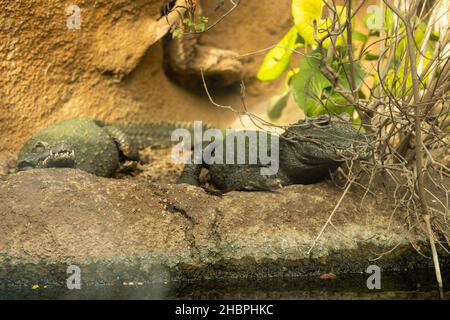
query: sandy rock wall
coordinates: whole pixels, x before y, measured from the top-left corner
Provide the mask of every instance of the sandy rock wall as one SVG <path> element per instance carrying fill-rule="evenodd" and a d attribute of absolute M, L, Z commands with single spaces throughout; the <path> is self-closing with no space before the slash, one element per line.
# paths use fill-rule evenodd
<path fill-rule="evenodd" d="M 168 81 L 161 68 L 162 52 L 160 41 L 149 47 L 154 31 L 152 27 L 165 1 L 159 0 L 123 0 L 73 1 L 81 10 L 81 29 L 67 29 L 68 1 L 18 1 L 0 0 L 0 7 L 0 87 L 0 152 L 15 152 L 33 132 L 60 119 L 83 116 L 112 120 L 131 121 L 147 121 L 163 119 L 184 120 L 201 119 L 217 125 L 225 125 L 235 118 L 234 114 L 212 107 L 205 95 L 188 92 Z M 202 42 L 243 53 L 254 51 L 272 45 L 290 25 L 289 0 L 277 1 L 243 1 L 239 8 L 219 26 L 203 37 Z M 264 55 L 259 55 L 246 62 L 246 76 L 251 82 Z M 239 94 L 216 92 L 221 103 L 233 102 L 239 107 Z M 249 90 L 251 101 L 262 100 L 261 92 L 257 84 L 255 90 Z M 216 14 L 212 4 L 205 6 L 204 14 L 211 16 L 212 22 Z"/>

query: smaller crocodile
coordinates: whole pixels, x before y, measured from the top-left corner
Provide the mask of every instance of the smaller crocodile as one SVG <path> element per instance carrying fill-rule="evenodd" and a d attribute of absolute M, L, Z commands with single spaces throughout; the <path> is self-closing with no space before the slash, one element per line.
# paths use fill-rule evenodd
<path fill-rule="evenodd" d="M 54 167 L 77 168 L 99 176 L 112 177 L 120 167 L 120 162 L 127 159 L 132 160 L 139 160 L 139 150 L 148 147 L 167 147 L 173 144 L 171 140 L 171 134 L 174 129 L 181 128 L 192 130 L 192 126 L 188 124 L 167 122 L 135 124 L 121 124 L 81 118 L 60 121 L 34 134 L 24 145 L 19 153 L 17 167 L 18 171 L 30 168 L 50 168 Z"/>
<path fill-rule="evenodd" d="M 268 168 L 267 162 L 261 160 L 261 153 L 257 152 L 257 160 L 249 164 L 251 144 L 245 143 L 245 162 L 240 164 L 236 161 L 232 164 L 226 162 L 226 152 L 222 152 L 223 160 L 219 163 L 215 162 L 207 164 L 205 160 L 200 164 L 186 164 L 178 183 L 184 183 L 198 186 L 201 169 L 206 167 L 209 171 L 209 181 L 223 192 L 234 190 L 271 190 L 291 184 L 308 184 L 317 182 L 330 177 L 330 173 L 334 172 L 347 159 L 368 159 L 370 153 L 366 137 L 353 128 L 352 125 L 337 118 L 325 115 L 311 117 L 289 126 L 279 138 L 276 151 L 279 155 L 277 161 L 278 169 L 276 173 L 268 175 L 262 175 L 261 168 Z M 273 152 L 270 135 L 266 138 L 268 154 Z M 221 150 L 227 151 L 225 146 L 227 139 L 235 139 L 235 135 L 229 134 L 222 141 L 225 147 Z M 260 147 L 259 142 L 261 131 L 257 131 L 258 142 L 254 144 L 253 148 Z M 204 146 L 199 146 L 206 150 Z"/>

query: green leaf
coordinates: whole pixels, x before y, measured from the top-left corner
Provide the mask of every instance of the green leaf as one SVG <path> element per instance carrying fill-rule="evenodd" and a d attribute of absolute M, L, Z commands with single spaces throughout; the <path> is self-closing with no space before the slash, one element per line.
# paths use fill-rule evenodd
<path fill-rule="evenodd" d="M 350 64 L 348 63 L 343 63 L 339 75 L 338 81 L 345 89 L 350 90 L 351 88 L 349 81 L 350 79 Z M 361 67 L 360 63 L 356 62 L 353 63 L 355 75 L 355 82 L 356 88 L 354 89 L 358 90 L 361 86 L 366 75 L 365 71 Z"/>
<path fill-rule="evenodd" d="M 291 69 L 286 75 L 285 79 L 285 83 L 287 90 L 289 90 L 292 77 L 299 72 L 299 68 L 293 68 L 295 69 Z"/>
<path fill-rule="evenodd" d="M 276 120 L 280 118 L 283 110 L 286 107 L 290 92 L 286 91 L 280 95 L 272 97 L 270 101 L 270 104 L 268 110 L 268 115 L 271 120 Z"/>
<path fill-rule="evenodd" d="M 337 92 L 333 92 L 325 102 L 324 113 L 339 114 L 346 113 L 350 115 L 352 115 L 354 110 L 354 106 L 353 105 L 349 105 L 347 100 L 338 93 Z"/>
<path fill-rule="evenodd" d="M 322 75 L 321 71 L 322 63 L 318 57 L 318 53 L 316 50 L 312 55 L 306 56 L 300 60 L 299 72 L 293 76 L 290 83 L 292 87 L 295 100 L 307 116 L 314 116 L 327 113 L 340 114 L 345 112 L 351 115 L 353 114 L 354 106 L 348 104 L 347 100 L 338 93 L 333 91 L 332 84 Z M 349 91 L 350 85 L 346 76 L 349 72 L 349 63 L 341 65 L 338 82 Z M 361 87 L 365 74 L 358 62 L 354 64 L 356 90 Z"/>
<path fill-rule="evenodd" d="M 432 41 L 439 41 L 440 36 L 439 32 L 432 31 L 430 35 L 430 38 L 428 38 Z"/>
<path fill-rule="evenodd" d="M 201 32 L 205 31 L 206 27 L 205 23 L 201 22 L 203 23 L 197 23 L 199 24 L 195 25 L 195 30 Z"/>
<path fill-rule="evenodd" d="M 364 59 L 368 61 L 375 61 L 379 59 L 379 55 L 368 52 L 364 55 Z"/>
<path fill-rule="evenodd" d="M 176 38 L 182 36 L 183 32 L 184 31 L 180 28 L 175 28 L 177 29 L 173 30 L 172 35 L 173 38 Z"/>
<path fill-rule="evenodd" d="M 312 45 L 317 44 L 314 38 L 314 29 L 313 24 L 316 20 L 318 26 L 323 27 L 324 23 L 323 19 L 321 18 L 324 5 L 322 1 L 312 0 L 293 0 L 291 9 L 295 24 L 299 33 L 305 40 L 307 44 Z"/>
<path fill-rule="evenodd" d="M 190 21 L 192 20 L 188 18 L 184 18 L 183 20 L 183 24 L 184 24 L 189 27 L 190 27 L 194 26 L 194 22 Z"/>
<path fill-rule="evenodd" d="M 303 37 L 307 45 L 317 45 L 317 42 L 314 37 L 314 20 L 317 25 L 317 37 L 322 38 L 327 35 L 328 31 L 332 24 L 332 20 L 331 17 L 322 18 L 322 14 L 326 8 L 323 0 L 293 0 L 291 8 L 295 24 L 299 34 Z M 342 6 L 336 6 L 336 11 L 342 26 L 346 20 L 346 9 Z M 327 38 L 323 43 L 323 48 L 328 48 L 331 39 Z M 340 46 L 343 44 L 342 37 L 338 37 L 336 40 L 336 46 Z M 342 35 L 346 36 L 346 30 Z"/>
<path fill-rule="evenodd" d="M 296 28 L 292 27 L 279 43 L 267 53 L 257 74 L 257 78 L 264 81 L 273 80 L 279 78 L 287 68 L 289 65 L 291 56 L 293 52 L 296 42 L 298 35 Z"/>
<path fill-rule="evenodd" d="M 363 125 L 362 127 L 362 122 L 360 117 L 356 117 L 353 121 L 353 128 L 358 131 L 362 133 L 365 133 L 366 131 L 364 127 Z"/>
<path fill-rule="evenodd" d="M 297 103 L 305 113 L 308 116 L 314 116 L 320 114 L 325 113 L 325 110 L 321 104 L 320 99 L 325 88 L 330 88 L 331 84 L 322 74 L 320 70 L 321 68 L 321 63 L 315 51 L 312 55 L 305 55 L 300 61 L 299 68 L 299 72 L 293 76 L 290 83 L 293 89 L 294 98 Z"/>
<path fill-rule="evenodd" d="M 366 42 L 368 40 L 368 36 L 362 33 L 357 31 L 353 31 L 352 34 L 353 41 L 354 40 L 360 41 L 362 42 Z"/>

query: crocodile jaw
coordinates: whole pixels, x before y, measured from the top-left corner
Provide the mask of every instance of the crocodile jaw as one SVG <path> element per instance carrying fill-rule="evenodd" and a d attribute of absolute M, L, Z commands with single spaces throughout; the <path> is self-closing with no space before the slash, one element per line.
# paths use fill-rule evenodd
<path fill-rule="evenodd" d="M 19 159 L 17 166 L 18 171 L 24 170 L 32 168 L 52 168 L 56 167 L 67 168 L 75 168 L 75 153 L 73 149 L 63 142 L 58 142 L 51 146 L 45 142 L 40 142 L 35 146 L 39 147 L 39 148 L 31 152 L 23 157 L 23 159 Z"/>

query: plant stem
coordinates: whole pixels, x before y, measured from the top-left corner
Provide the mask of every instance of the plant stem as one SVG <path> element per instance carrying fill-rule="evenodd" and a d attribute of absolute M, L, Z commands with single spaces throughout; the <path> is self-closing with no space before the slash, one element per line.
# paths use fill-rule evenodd
<path fill-rule="evenodd" d="M 419 106 L 420 100 L 420 96 L 419 77 L 417 72 L 416 63 L 415 43 L 413 31 L 410 23 L 411 17 L 405 18 L 398 9 L 386 0 L 382 0 L 404 23 L 407 35 L 407 47 L 412 77 L 412 86 L 414 101 L 413 100 L 414 110 L 415 134 L 416 168 L 417 191 L 422 212 L 422 216 L 427 226 L 428 235 L 430 243 L 438 286 L 441 291 L 443 287 L 439 261 L 430 221 L 430 216 L 425 196 L 423 164 L 423 148 L 421 125 L 421 111 Z"/>

